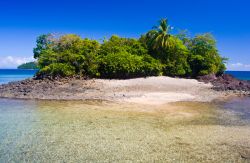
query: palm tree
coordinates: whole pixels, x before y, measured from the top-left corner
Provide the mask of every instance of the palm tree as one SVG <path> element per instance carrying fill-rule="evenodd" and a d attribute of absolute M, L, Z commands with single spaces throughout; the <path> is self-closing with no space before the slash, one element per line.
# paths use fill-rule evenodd
<path fill-rule="evenodd" d="M 172 27 L 168 25 L 168 21 L 166 17 L 165 19 L 161 19 L 158 26 L 154 26 L 153 29 L 154 30 L 149 31 L 146 35 L 146 39 L 148 43 L 149 46 L 154 50 L 164 49 L 166 47 L 170 46 L 169 38 L 172 36 L 168 33 L 171 31 Z"/>

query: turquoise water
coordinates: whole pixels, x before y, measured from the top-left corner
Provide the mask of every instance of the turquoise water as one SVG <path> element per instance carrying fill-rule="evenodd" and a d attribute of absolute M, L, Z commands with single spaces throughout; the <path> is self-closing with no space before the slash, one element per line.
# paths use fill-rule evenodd
<path fill-rule="evenodd" d="M 14 69 L 0 69 L 0 84 L 8 83 L 9 82 L 13 81 L 17 81 L 29 78 L 32 78 L 36 72 L 38 70 L 30 70 Z"/>
<path fill-rule="evenodd" d="M 250 146 L 250 124 L 247 117 L 241 117 L 246 111 L 237 110 L 237 106 L 240 102 L 229 102 L 225 105 L 219 106 L 209 103 L 183 102 L 159 106 L 159 107 L 96 101 L 47 101 L 25 100 L 0 99 L 0 162 L 107 162 L 242 162 L 247 161 L 239 155 L 246 152 Z"/>
<path fill-rule="evenodd" d="M 229 74 L 235 77 L 236 78 L 243 80 L 249 80 L 250 82 L 250 71 L 226 71 L 226 74 Z"/>

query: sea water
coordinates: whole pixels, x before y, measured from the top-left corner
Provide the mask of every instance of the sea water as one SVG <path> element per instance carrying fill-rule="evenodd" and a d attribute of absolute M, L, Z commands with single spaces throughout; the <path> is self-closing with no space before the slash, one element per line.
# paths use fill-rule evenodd
<path fill-rule="evenodd" d="M 250 81 L 250 71 L 227 71 L 224 73 L 229 74 L 235 77 L 236 78 L 243 80 L 247 80 Z"/>
<path fill-rule="evenodd" d="M 16 81 L 22 80 L 28 78 L 32 78 L 36 72 L 38 70 L 31 70 L 15 69 L 0 69 L 0 84 L 9 83 L 7 82 Z"/>

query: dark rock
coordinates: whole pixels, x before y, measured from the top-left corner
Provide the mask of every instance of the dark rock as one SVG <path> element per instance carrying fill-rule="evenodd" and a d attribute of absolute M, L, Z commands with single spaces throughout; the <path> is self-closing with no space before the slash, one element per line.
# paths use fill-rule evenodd
<path fill-rule="evenodd" d="M 202 82 L 208 83 L 212 83 L 212 86 L 213 84 L 215 90 L 220 91 L 225 91 L 229 90 L 231 91 L 250 92 L 250 83 L 249 81 L 245 81 L 237 79 L 232 76 L 228 74 L 223 74 L 219 76 L 213 74 L 211 75 L 207 75 L 198 77 L 198 80 Z"/>

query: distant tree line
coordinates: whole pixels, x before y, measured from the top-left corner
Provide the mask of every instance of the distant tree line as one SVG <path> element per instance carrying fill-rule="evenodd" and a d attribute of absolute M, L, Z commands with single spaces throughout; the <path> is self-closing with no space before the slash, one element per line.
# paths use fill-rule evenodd
<path fill-rule="evenodd" d="M 91 40 L 87 38 L 83 39 L 79 36 L 74 34 L 69 34 L 57 37 L 51 34 L 42 35 L 37 38 L 36 45 L 34 49 L 34 58 L 37 59 L 39 70 L 37 74 L 38 77 L 49 77 L 84 76 L 102 78 L 127 78 L 153 76 L 164 75 L 168 76 L 189 77 L 195 77 L 210 74 L 221 74 L 226 70 L 225 63 L 226 59 L 220 56 L 216 44 L 216 42 L 212 35 L 208 33 L 197 35 L 194 37 L 189 37 L 185 32 L 181 32 L 175 35 L 170 33 L 172 28 L 168 25 L 167 19 L 161 19 L 158 25 L 138 39 L 130 38 L 124 38 L 114 35 L 101 43 L 95 40 Z"/>

